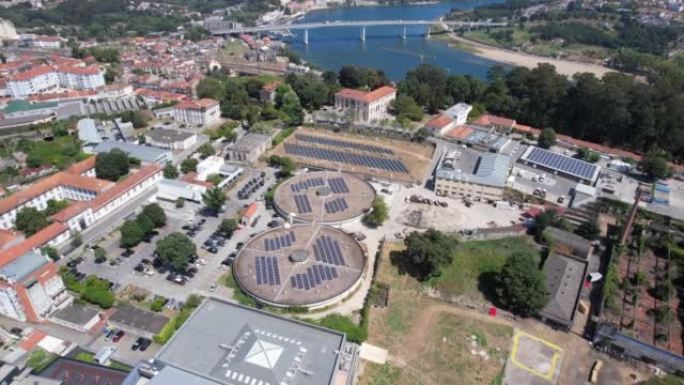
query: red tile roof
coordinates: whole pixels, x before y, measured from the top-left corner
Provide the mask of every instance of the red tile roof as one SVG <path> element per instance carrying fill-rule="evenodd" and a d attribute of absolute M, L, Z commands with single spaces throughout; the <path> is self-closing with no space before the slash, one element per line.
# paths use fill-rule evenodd
<path fill-rule="evenodd" d="M 467 126 L 458 126 L 446 133 L 446 137 L 457 139 L 463 139 L 467 137 L 474 132 L 474 129 Z"/>
<path fill-rule="evenodd" d="M 396 93 L 396 89 L 392 87 L 388 86 L 382 86 L 370 92 L 366 92 L 347 88 L 345 88 L 337 92 L 336 95 L 337 96 L 362 102 L 367 103 L 371 103 L 383 98 L 393 93 Z"/>
<path fill-rule="evenodd" d="M 71 205 L 57 213 L 52 216 L 53 221 L 64 223 L 87 210 L 90 206 L 90 202 L 84 201 L 79 201 Z"/>
<path fill-rule="evenodd" d="M 474 121 L 473 124 L 482 125 L 488 126 L 491 125 L 502 127 L 513 128 L 517 121 L 510 119 L 489 114 L 484 114 Z"/>
<path fill-rule="evenodd" d="M 22 234 L 11 230 L 0 229 L 0 250 L 8 247 L 14 242 L 24 237 Z"/>
<path fill-rule="evenodd" d="M 256 213 L 258 209 L 256 202 L 252 202 L 246 209 L 243 215 L 243 217 L 246 217 L 251 219 Z"/>
<path fill-rule="evenodd" d="M 94 212 L 98 210 L 127 191 L 132 187 L 147 179 L 153 175 L 161 171 L 163 167 L 155 164 L 151 164 L 140 169 L 136 172 L 118 183 L 114 186 L 101 194 L 91 201 Z"/>
<path fill-rule="evenodd" d="M 195 110 L 208 109 L 216 106 L 220 103 L 213 99 L 205 98 L 204 99 L 194 100 L 191 99 L 185 100 L 178 104 L 173 107 L 179 109 L 191 109 Z"/>
<path fill-rule="evenodd" d="M 24 350 L 28 352 L 34 349 L 38 344 L 41 341 L 47 336 L 46 332 L 39 330 L 34 330 L 25 340 L 21 342 L 19 346 Z"/>
<path fill-rule="evenodd" d="M 453 123 L 454 121 L 452 118 L 447 115 L 442 114 L 437 116 L 433 118 L 425 124 L 426 127 L 434 129 L 441 129 Z"/>
<path fill-rule="evenodd" d="M 84 76 L 101 74 L 102 72 L 99 66 L 79 66 L 61 65 L 56 68 L 57 72 L 66 73 Z"/>
<path fill-rule="evenodd" d="M 94 168 L 95 168 L 96 158 L 94 155 L 82 161 L 75 163 L 64 171 L 70 174 L 80 175 Z"/>
<path fill-rule="evenodd" d="M 0 251 L 0 266 L 3 266 L 17 258 L 35 249 L 38 249 L 64 232 L 68 231 L 68 227 L 61 223 L 56 222 L 49 225 L 28 238 L 23 242 L 6 250 Z"/>
<path fill-rule="evenodd" d="M 27 81 L 39 76 L 43 75 L 48 74 L 55 71 L 51 67 L 46 65 L 37 66 L 25 71 L 18 73 L 11 77 L 10 76 L 10 81 Z"/>

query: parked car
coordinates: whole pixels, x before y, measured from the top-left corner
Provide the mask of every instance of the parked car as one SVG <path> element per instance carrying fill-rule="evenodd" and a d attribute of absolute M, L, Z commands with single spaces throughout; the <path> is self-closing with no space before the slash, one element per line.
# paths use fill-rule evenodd
<path fill-rule="evenodd" d="M 127 258 L 134 254 L 134 251 L 130 249 L 126 249 L 121 255 L 123 257 Z"/>
<path fill-rule="evenodd" d="M 207 250 L 209 253 L 216 254 L 218 252 L 218 248 L 214 246 L 207 248 Z"/>
<path fill-rule="evenodd" d="M 116 330 L 114 329 L 112 329 L 108 331 L 105 336 L 105 341 L 107 342 L 111 341 L 116 334 Z"/>
<path fill-rule="evenodd" d="M 118 330 L 112 339 L 112 342 L 118 342 L 125 334 L 126 333 L 122 330 Z"/>
<path fill-rule="evenodd" d="M 150 339 L 144 338 L 140 346 L 139 350 L 141 351 L 145 351 L 150 346 L 152 342 Z"/>
<path fill-rule="evenodd" d="M 132 346 L 131 345 L 131 350 L 136 351 L 140 348 L 142 344 L 144 339 L 143 337 L 139 337 L 139 339 L 138 337 Z"/>

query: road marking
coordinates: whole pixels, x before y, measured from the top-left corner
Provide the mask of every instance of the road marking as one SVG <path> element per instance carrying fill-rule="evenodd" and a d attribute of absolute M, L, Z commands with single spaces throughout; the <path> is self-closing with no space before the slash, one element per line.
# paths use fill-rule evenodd
<path fill-rule="evenodd" d="M 521 331 L 515 331 L 513 347 L 511 354 L 511 360 L 513 364 L 520 368 L 546 380 L 551 381 L 556 371 L 559 360 L 560 360 L 563 349 L 556 345 L 533 335 L 531 335 Z M 551 364 L 549 368 L 546 372 L 541 372 L 522 363 L 517 360 L 517 355 L 519 343 L 520 336 L 534 340 L 549 347 L 555 351 L 551 359 Z"/>

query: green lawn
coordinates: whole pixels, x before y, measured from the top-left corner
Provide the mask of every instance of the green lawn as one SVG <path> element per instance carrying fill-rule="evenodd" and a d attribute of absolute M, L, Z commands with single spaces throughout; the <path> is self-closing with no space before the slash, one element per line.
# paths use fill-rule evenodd
<path fill-rule="evenodd" d="M 524 251 L 538 254 L 531 240 L 526 237 L 519 237 L 488 241 L 476 241 L 461 243 L 456 246 L 453 264 L 443 268 L 441 276 L 430 279 L 428 284 L 439 291 L 446 299 L 455 296 L 464 295 L 472 299 L 479 300 L 491 293 L 495 277 L 500 270 L 508 256 L 517 251 Z"/>
<path fill-rule="evenodd" d="M 37 348 L 31 353 L 25 365 L 33 369 L 33 372 L 38 373 L 42 371 L 48 366 L 56 359 L 59 357 L 55 354 L 49 353 L 43 349 Z"/>
<path fill-rule="evenodd" d="M 496 47 L 503 47 L 501 43 L 494 39 L 488 32 L 484 31 L 467 31 L 469 32 L 464 32 L 463 36 L 468 39 L 488 45 Z"/>

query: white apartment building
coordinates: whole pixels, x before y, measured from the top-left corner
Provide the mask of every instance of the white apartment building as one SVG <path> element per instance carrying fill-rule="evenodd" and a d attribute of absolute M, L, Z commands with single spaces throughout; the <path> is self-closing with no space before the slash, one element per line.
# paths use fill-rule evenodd
<path fill-rule="evenodd" d="M 391 104 L 396 99 L 396 89 L 388 86 L 382 86 L 370 92 L 365 92 L 352 89 L 343 89 L 335 94 L 335 108 L 344 111 L 351 111 L 354 121 L 361 122 L 366 124 L 384 119 L 388 117 L 388 110 Z"/>
<path fill-rule="evenodd" d="M 105 85 L 104 75 L 101 69 L 96 66 L 87 66 L 83 67 L 71 66 L 59 66 L 55 67 L 45 65 L 38 66 L 17 74 L 8 79 L 6 88 L 8 95 L 14 99 L 24 99 L 32 95 L 55 92 L 64 89 L 95 89 Z"/>
<path fill-rule="evenodd" d="M 196 100 L 185 100 L 173 106 L 173 110 L 172 114 L 175 120 L 189 124 L 195 124 L 205 126 L 211 125 L 219 122 L 221 114 L 219 102 L 208 98 Z"/>

